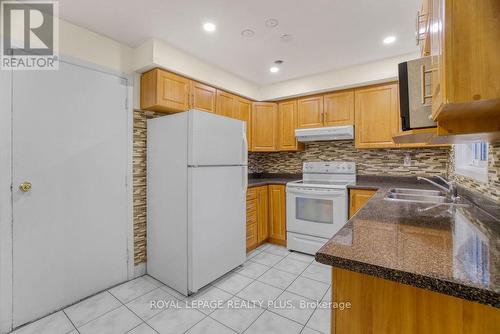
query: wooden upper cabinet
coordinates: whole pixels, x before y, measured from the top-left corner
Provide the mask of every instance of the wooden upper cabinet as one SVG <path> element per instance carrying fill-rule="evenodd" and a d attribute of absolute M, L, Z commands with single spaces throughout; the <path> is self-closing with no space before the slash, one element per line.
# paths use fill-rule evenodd
<path fill-rule="evenodd" d="M 417 22 L 416 41 L 420 48 L 420 55 L 423 57 L 430 55 L 430 30 L 431 26 L 430 22 L 431 18 L 431 0 L 422 0 L 421 8 L 417 14 Z"/>
<path fill-rule="evenodd" d="M 141 109 L 165 112 L 180 112 L 189 109 L 189 100 L 190 80 L 181 76 L 159 69 L 154 69 L 141 75 Z"/>
<path fill-rule="evenodd" d="M 443 101 L 443 90 L 441 86 L 445 84 L 441 79 L 443 75 L 442 70 L 444 69 L 442 63 L 443 49 L 442 33 L 437 29 L 432 29 L 429 31 L 430 37 L 431 66 L 434 70 L 431 74 L 431 84 L 432 102 L 431 107 L 433 119 L 437 118 L 438 111 L 442 111 Z M 443 9 L 442 6 L 443 4 L 441 0 L 435 0 L 431 1 L 432 7 L 430 11 L 431 18 L 430 19 L 430 25 L 442 26 Z"/>
<path fill-rule="evenodd" d="M 237 96 L 234 95 L 217 89 L 217 93 L 216 112 L 217 114 L 228 117 L 235 117 L 236 112 L 235 111 Z"/>
<path fill-rule="evenodd" d="M 306 128 L 323 127 L 323 96 L 314 96 L 312 97 L 302 98 L 297 100 L 298 124 L 298 128 Z"/>
<path fill-rule="evenodd" d="M 292 100 L 290 101 L 282 102 L 278 103 L 278 150 L 283 151 L 292 151 L 305 148 L 304 147 L 303 143 L 298 143 L 295 136 L 295 130 L 297 127 L 297 100 Z"/>
<path fill-rule="evenodd" d="M 399 122 L 398 87 L 397 83 L 390 83 L 355 90 L 355 148 L 374 148 L 397 147 L 396 145 L 391 138 L 399 132 Z"/>
<path fill-rule="evenodd" d="M 285 186 L 281 185 L 269 185 L 268 189 L 269 199 L 269 237 L 271 242 L 279 244 L 286 246 L 286 209 L 285 190 Z"/>
<path fill-rule="evenodd" d="M 354 90 L 338 92 L 324 95 L 324 126 L 330 126 L 347 125 L 354 124 Z"/>
<path fill-rule="evenodd" d="M 430 29 L 432 76 L 432 114 L 434 119 L 438 121 L 438 135 L 451 135 L 473 133 L 495 132 L 500 131 L 500 62 L 499 58 L 500 52 L 500 4 L 498 0 L 483 0 L 479 1 L 461 0 L 432 0 L 431 27 L 440 27 L 440 29 Z"/>
<path fill-rule="evenodd" d="M 252 151 L 273 151 L 277 150 L 278 134 L 277 136 L 278 109 L 276 103 L 262 102 L 253 102 L 252 115 Z"/>
<path fill-rule="evenodd" d="M 250 150 L 252 141 L 251 130 L 251 116 L 252 102 L 249 100 L 243 98 L 237 97 L 235 104 L 236 104 L 235 109 L 235 113 L 234 117 L 242 121 L 246 122 L 246 130 L 248 146 Z"/>
<path fill-rule="evenodd" d="M 214 113 L 216 105 L 216 89 L 212 87 L 195 81 L 191 81 L 190 92 L 191 97 L 190 106 L 192 108 L 205 111 Z"/>

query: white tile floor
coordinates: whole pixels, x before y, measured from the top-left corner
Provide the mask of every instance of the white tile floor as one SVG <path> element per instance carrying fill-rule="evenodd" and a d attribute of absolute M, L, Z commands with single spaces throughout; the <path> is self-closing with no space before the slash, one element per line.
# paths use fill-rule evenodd
<path fill-rule="evenodd" d="M 307 334 L 330 333 L 330 309 L 323 307 L 316 307 L 314 301 L 323 301 L 327 302 L 331 300 L 331 268 L 315 262 L 312 256 L 288 251 L 283 247 L 266 244 L 248 254 L 246 263 L 190 297 L 186 297 L 146 275 L 91 297 L 81 302 L 14 331 L 12 334 L 64 334 L 68 333 L 93 334 L 148 334 L 152 333 L 169 334 L 181 333 L 192 334 L 259 333 L 289 334 L 298 333 Z M 178 302 L 179 308 L 169 307 L 154 310 L 150 306 L 150 301 Z M 301 306 L 306 300 L 313 306 L 305 308 Z M 249 303 L 258 300 L 262 305 Z M 203 305 L 193 305 L 203 300 Z"/>

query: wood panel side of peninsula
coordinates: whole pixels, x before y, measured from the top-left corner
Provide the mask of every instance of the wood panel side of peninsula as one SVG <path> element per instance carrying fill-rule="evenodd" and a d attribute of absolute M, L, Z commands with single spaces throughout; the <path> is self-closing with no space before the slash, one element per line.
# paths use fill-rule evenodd
<path fill-rule="evenodd" d="M 500 309 L 420 288 L 368 275 L 334 267 L 332 271 L 332 300 L 336 302 L 350 302 L 352 308 L 340 310 L 332 308 L 332 334 L 348 333 L 353 334 L 386 334 L 395 333 L 416 334 L 420 333 L 433 334 L 473 334 L 500 333 Z"/>

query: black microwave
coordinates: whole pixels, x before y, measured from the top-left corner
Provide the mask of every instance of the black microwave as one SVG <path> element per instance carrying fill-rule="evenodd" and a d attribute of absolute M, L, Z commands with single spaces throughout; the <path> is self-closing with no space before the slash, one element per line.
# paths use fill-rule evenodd
<path fill-rule="evenodd" d="M 435 127 L 436 123 L 432 120 L 431 99 L 431 81 L 432 75 L 430 67 L 431 64 L 430 57 L 424 57 L 398 64 L 400 113 L 402 128 L 403 131 L 414 129 L 418 129 Z"/>

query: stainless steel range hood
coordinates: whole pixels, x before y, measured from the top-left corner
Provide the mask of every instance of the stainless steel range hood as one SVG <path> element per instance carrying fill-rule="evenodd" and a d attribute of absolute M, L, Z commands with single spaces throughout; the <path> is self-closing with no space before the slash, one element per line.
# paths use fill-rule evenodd
<path fill-rule="evenodd" d="M 299 129 L 295 129 L 295 136 L 299 142 L 322 141 L 345 140 L 352 140 L 354 137 L 354 130 L 353 125 L 347 125 L 345 126 L 323 127 L 319 128 Z"/>

